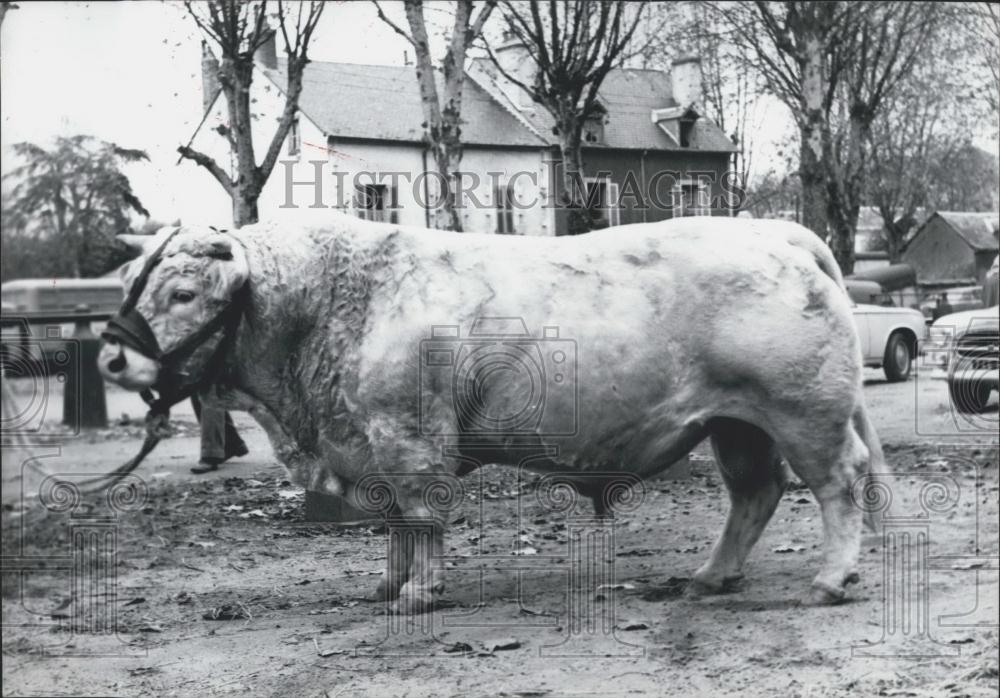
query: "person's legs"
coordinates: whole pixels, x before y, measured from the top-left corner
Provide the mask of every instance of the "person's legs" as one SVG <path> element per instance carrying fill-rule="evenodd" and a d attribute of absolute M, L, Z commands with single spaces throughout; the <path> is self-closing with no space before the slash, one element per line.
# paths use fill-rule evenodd
<path fill-rule="evenodd" d="M 202 405 L 197 396 L 192 396 L 191 401 L 201 429 L 200 464 L 190 470 L 197 474 L 217 469 L 218 465 L 231 457 L 244 455 L 248 452 L 245 444 L 236 430 L 230 414 L 223 409 Z"/>

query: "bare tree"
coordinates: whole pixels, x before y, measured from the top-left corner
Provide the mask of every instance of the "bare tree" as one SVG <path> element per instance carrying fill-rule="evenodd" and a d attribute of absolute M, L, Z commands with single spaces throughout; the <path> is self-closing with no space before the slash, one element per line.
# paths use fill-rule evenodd
<path fill-rule="evenodd" d="M 16 4 L 5 0 L 2 1 L 0 1 L 0 26 L 2 26 L 3 21 L 8 10 L 17 9 L 20 7 Z"/>
<path fill-rule="evenodd" d="M 523 43 L 536 68 L 535 79 L 530 84 L 519 79 L 505 69 L 488 45 L 487 50 L 498 71 L 546 109 L 553 117 L 560 147 L 564 196 L 569 215 L 570 234 L 589 231 L 595 226 L 588 209 L 582 156 L 583 130 L 588 120 L 604 118 L 597 96 L 607 74 L 629 57 L 627 52 L 642 16 L 641 6 L 596 0 L 551 0 L 545 3 L 505 0 L 501 6 L 509 33 Z"/>
<path fill-rule="evenodd" d="M 986 93 L 987 102 L 995 115 L 1000 109 L 1000 8 L 996 4 L 984 2 L 963 3 L 960 10 L 966 16 L 973 31 L 972 41 L 978 56 L 976 63 L 991 77 L 991 83 Z"/>
<path fill-rule="evenodd" d="M 977 60 L 975 45 L 968 29 L 966 12 L 961 7 L 947 8 L 935 40 L 924 47 L 912 71 L 903 78 L 872 123 L 870 149 L 870 174 L 867 181 L 867 202 L 875 207 L 882 218 L 887 252 L 894 263 L 900 260 L 905 240 L 917 223 L 918 208 L 936 206 L 948 198 L 942 195 L 949 182 L 959 178 L 963 189 L 974 189 L 979 180 L 970 169 L 973 158 L 968 157 L 973 135 L 991 110 L 989 89 L 983 90 L 971 68 Z"/>
<path fill-rule="evenodd" d="M 265 1 L 215 0 L 206 3 L 188 1 L 184 5 L 202 33 L 219 53 L 218 80 L 227 105 L 228 125 L 220 131 L 227 139 L 235 160 L 235 172 L 232 177 L 214 158 L 187 145 L 178 147 L 179 154 L 205 168 L 220 184 L 232 200 L 234 225 L 238 227 L 258 221 L 257 200 L 276 163 L 295 118 L 302 87 L 303 72 L 308 62 L 307 49 L 325 4 L 320 1 L 296 3 L 297 7 L 289 13 L 284 2 L 276 2 L 278 27 L 285 44 L 287 85 L 284 91 L 285 103 L 275 131 L 260 164 L 256 160 L 253 138 L 250 88 L 253 80 L 255 51 L 274 37 L 268 22 L 268 5 Z"/>
<path fill-rule="evenodd" d="M 441 62 L 442 90 L 439 94 L 423 7 L 423 0 L 404 0 L 405 13 L 409 27 L 407 31 L 387 16 L 377 1 L 373 0 L 381 20 L 406 39 L 414 47 L 424 124 L 424 138 L 433 156 L 441 186 L 440 205 L 435 211 L 434 227 L 456 231 L 462 231 L 461 220 L 456 209 L 455 191 L 451 185 L 462 159 L 461 112 L 466 57 L 469 49 L 482 32 L 483 26 L 495 8 L 498 0 L 487 0 L 473 20 L 473 2 L 469 0 L 457 0 L 455 8 L 452 27 L 445 54 Z"/>
<path fill-rule="evenodd" d="M 786 2 L 780 4 L 760 1 L 717 5 L 771 91 L 790 108 L 800 132 L 799 174 L 802 181 L 803 223 L 823 238 L 830 234 L 831 247 L 844 273 L 851 273 L 854 263 L 854 239 L 864 183 L 872 124 L 887 97 L 910 70 L 934 31 L 938 7 L 934 3 L 884 2 Z"/>

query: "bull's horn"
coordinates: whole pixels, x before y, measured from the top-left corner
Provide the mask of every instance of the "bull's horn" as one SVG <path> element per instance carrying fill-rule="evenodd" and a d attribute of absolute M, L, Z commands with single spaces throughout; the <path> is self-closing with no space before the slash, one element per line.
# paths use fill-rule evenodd
<path fill-rule="evenodd" d="M 115 237 L 124 243 L 131 249 L 137 252 L 142 253 L 151 252 L 156 249 L 166 236 L 172 233 L 178 226 L 164 226 L 158 230 L 153 234 L 140 235 L 134 234 L 120 234 Z"/>
<path fill-rule="evenodd" d="M 146 235 L 126 234 L 120 234 L 115 237 L 128 246 L 131 250 L 142 253 L 146 244 L 150 241 L 153 236 Z"/>
<path fill-rule="evenodd" d="M 232 259 L 232 242 L 227 236 L 216 233 L 211 236 L 207 242 L 207 247 L 206 254 L 209 256 L 227 260 Z"/>

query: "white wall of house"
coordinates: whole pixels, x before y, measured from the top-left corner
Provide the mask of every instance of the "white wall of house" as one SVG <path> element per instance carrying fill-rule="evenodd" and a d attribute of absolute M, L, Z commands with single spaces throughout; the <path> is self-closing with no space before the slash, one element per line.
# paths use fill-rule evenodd
<path fill-rule="evenodd" d="M 258 200 L 259 218 L 278 221 L 315 220 L 317 209 L 317 178 L 320 183 L 319 204 L 361 216 L 356 194 L 357 185 L 372 184 L 395 185 L 396 220 L 403 225 L 426 226 L 424 203 L 437 198 L 437 179 L 421 175 L 434 164 L 429 155 L 425 163 L 422 146 L 410 143 L 373 143 L 330 139 L 304 113 L 298 117 L 298 149 L 291 149 L 287 138 L 277 163 Z M 465 180 L 461 214 L 465 231 L 495 233 L 499 227 L 495 187 L 513 184 L 515 199 L 512 216 L 514 233 L 529 235 L 554 235 L 555 215 L 549 203 L 549 177 L 544 150 L 469 147 L 465 150 L 461 169 L 475 176 Z M 205 169 L 186 159 L 178 166 L 190 170 L 190 190 L 182 199 L 187 203 L 178 214 L 185 222 L 205 222 L 225 226 L 232 225 L 231 201 L 223 189 Z M 253 130 L 256 159 L 261 162 L 272 137 L 284 103 L 283 94 L 264 75 L 256 76 L 251 90 L 255 111 Z M 211 156 L 232 174 L 235 163 L 225 138 L 214 129 L 228 122 L 224 97 L 220 95 L 191 146 Z"/>

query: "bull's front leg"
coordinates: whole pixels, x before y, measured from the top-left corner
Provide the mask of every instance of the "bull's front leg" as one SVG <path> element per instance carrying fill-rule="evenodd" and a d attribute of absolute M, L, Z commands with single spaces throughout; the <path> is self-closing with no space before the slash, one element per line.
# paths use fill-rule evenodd
<path fill-rule="evenodd" d="M 371 453 L 376 462 L 399 464 L 394 467 L 383 466 L 357 483 L 356 497 L 359 502 L 376 499 L 384 502 L 387 527 L 387 568 L 377 593 L 379 598 L 393 601 L 390 612 L 410 614 L 426 612 L 433 608 L 436 600 L 443 591 L 443 542 L 444 528 L 450 510 L 461 498 L 462 482 L 443 468 L 441 450 L 422 440 L 407 438 L 411 430 L 396 429 L 384 420 L 369 429 Z"/>
<path fill-rule="evenodd" d="M 405 498 L 400 505 L 398 518 L 389 522 L 390 551 L 393 555 L 393 545 L 397 546 L 396 554 L 402 553 L 398 559 L 401 564 L 406 558 L 409 562 L 405 581 L 399 589 L 397 601 L 389 608 L 394 613 L 410 614 L 423 613 L 433 610 L 436 601 L 444 591 L 442 558 L 443 550 L 444 518 L 442 514 L 426 506 L 421 499 Z M 390 582 L 394 579 L 390 570 L 387 576 Z"/>

